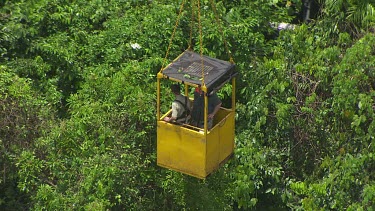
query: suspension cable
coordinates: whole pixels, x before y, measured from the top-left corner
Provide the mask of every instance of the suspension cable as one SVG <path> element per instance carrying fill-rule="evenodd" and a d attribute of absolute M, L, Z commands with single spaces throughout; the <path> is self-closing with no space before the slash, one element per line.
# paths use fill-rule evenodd
<path fill-rule="evenodd" d="M 202 30 L 201 19 L 201 15 L 200 0 L 197 0 L 197 2 L 198 6 L 197 4 L 198 9 L 197 7 L 198 13 L 198 22 L 199 32 L 200 48 L 201 67 L 202 69 L 202 86 L 206 85 L 205 84 L 204 75 L 204 69 L 203 52 L 203 41 Z"/>
<path fill-rule="evenodd" d="M 189 44 L 188 49 L 191 50 L 192 50 L 192 39 L 193 35 L 194 19 L 194 13 L 195 13 L 194 9 L 195 7 L 194 0 L 191 0 L 191 5 L 192 9 L 191 7 L 192 12 L 191 17 L 190 32 Z"/>
<path fill-rule="evenodd" d="M 164 68 L 164 66 L 165 64 L 170 50 L 174 36 L 179 23 L 180 18 L 182 13 L 185 1 L 186 0 L 182 0 L 180 7 L 179 13 L 173 30 L 172 35 L 170 39 L 166 54 L 164 59 L 162 65 L 160 72 L 162 72 Z"/>

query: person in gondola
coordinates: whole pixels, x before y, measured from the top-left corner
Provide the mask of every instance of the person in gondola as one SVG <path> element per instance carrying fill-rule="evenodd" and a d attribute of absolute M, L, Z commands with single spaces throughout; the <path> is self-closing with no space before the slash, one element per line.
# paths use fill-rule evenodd
<path fill-rule="evenodd" d="M 204 93 L 199 86 L 195 90 L 194 94 L 194 98 L 193 107 L 191 114 L 191 125 L 201 128 L 205 127 L 204 126 Z M 222 104 L 221 100 L 219 98 L 216 93 L 211 93 L 208 97 L 208 130 L 210 130 L 213 126 L 213 120 L 215 115 L 219 110 Z"/>
<path fill-rule="evenodd" d="M 172 114 L 170 117 L 166 117 L 165 116 L 164 121 L 169 122 L 176 122 L 181 124 L 183 123 L 187 123 L 189 119 L 190 115 L 191 107 L 192 103 L 190 99 L 187 97 L 181 94 L 180 88 L 179 84 L 172 84 L 171 86 L 171 90 L 175 97 L 174 101 L 172 103 Z"/>

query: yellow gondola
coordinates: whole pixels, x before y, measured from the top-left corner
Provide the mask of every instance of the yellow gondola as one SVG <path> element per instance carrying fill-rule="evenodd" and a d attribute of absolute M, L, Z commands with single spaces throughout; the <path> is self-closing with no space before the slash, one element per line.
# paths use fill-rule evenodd
<path fill-rule="evenodd" d="M 221 108 L 215 117 L 214 121 L 214 125 L 211 130 L 207 130 L 207 95 L 205 95 L 205 109 L 204 116 L 205 122 L 203 130 L 187 124 L 180 125 L 163 121 L 164 117 L 170 115 L 171 110 L 160 116 L 160 87 L 161 79 L 167 79 L 182 83 L 186 87 L 190 86 L 195 87 L 201 86 L 201 79 L 200 74 L 196 69 L 200 70 L 201 56 L 194 52 L 187 50 L 182 54 L 162 71 L 158 73 L 158 96 L 157 137 L 157 165 L 175 170 L 199 178 L 204 178 L 215 170 L 222 164 L 232 155 L 234 148 L 235 108 L 235 77 L 234 64 L 205 56 L 203 57 L 206 85 L 201 88 L 206 93 L 214 92 L 218 90 L 227 82 L 232 82 L 232 101 L 231 108 Z"/>
<path fill-rule="evenodd" d="M 210 174 L 217 169 L 229 159 L 233 153 L 234 149 L 235 125 L 235 77 L 236 75 L 234 62 L 229 62 L 213 58 L 196 53 L 190 50 L 186 50 L 171 63 L 161 70 L 157 75 L 157 165 L 202 179 L 206 178 Z M 198 128 L 188 124 L 181 125 L 163 121 L 163 118 L 171 114 L 171 110 L 161 115 L 160 106 L 160 102 L 161 80 L 165 79 L 174 81 L 185 85 L 185 95 L 188 95 L 189 87 L 200 87 L 205 94 L 204 100 L 205 104 L 204 115 L 204 128 Z M 208 100 L 207 93 L 216 92 L 227 83 L 232 83 L 231 107 L 227 108 L 221 107 L 215 116 L 213 122 L 213 126 L 209 131 L 207 126 L 208 106 Z"/>

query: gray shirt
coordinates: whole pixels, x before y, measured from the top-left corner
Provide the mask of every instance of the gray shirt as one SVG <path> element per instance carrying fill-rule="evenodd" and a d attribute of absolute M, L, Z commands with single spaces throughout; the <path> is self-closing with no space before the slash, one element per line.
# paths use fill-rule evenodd
<path fill-rule="evenodd" d="M 176 100 L 172 102 L 172 117 L 177 119 L 178 118 L 177 122 L 185 121 L 185 118 L 181 118 L 181 121 L 180 118 L 178 117 L 181 117 L 185 111 L 185 106 L 186 104 L 186 108 L 190 109 L 192 104 L 191 100 L 183 95 L 177 95 L 175 99 Z M 179 102 L 175 101 L 178 100 Z"/>

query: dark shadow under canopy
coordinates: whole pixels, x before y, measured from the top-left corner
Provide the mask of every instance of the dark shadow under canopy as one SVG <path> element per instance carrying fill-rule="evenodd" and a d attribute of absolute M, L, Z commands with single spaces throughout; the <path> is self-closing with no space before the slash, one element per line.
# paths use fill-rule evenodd
<path fill-rule="evenodd" d="M 202 73 L 202 60 L 203 58 L 204 81 L 209 92 L 216 91 L 228 81 L 236 75 L 235 69 L 235 65 L 229 62 L 213 58 L 206 56 L 202 56 L 199 54 L 189 50 L 186 50 L 176 59 L 165 68 L 162 72 L 164 76 L 182 81 L 182 83 L 186 82 L 198 85 L 201 85 L 203 80 Z"/>

